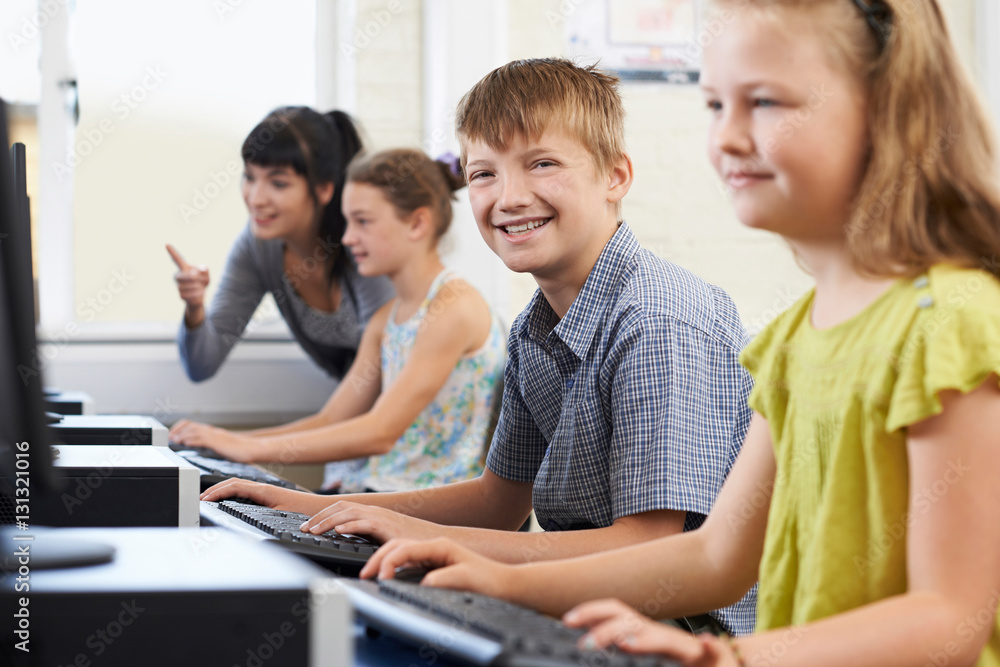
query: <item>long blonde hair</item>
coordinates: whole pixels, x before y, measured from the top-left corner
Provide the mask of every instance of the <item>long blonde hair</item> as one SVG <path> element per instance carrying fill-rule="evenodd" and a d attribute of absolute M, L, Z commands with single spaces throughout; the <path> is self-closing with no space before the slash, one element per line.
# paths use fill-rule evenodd
<path fill-rule="evenodd" d="M 795 9 L 822 23 L 822 34 L 830 39 L 833 58 L 861 77 L 868 104 L 867 112 L 871 152 L 855 201 L 854 213 L 845 231 L 856 269 L 871 276 L 916 276 L 941 261 L 967 267 L 982 267 L 1000 276 L 1000 181 L 993 130 L 980 97 L 958 59 L 936 0 L 867 0 L 866 5 L 884 10 L 873 14 L 866 13 L 855 0 L 714 0 L 714 4 L 766 10 Z"/>

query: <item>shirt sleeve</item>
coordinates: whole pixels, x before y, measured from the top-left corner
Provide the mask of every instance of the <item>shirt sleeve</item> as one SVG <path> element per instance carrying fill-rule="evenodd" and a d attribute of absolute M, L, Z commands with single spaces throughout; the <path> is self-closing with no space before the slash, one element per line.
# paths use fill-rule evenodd
<path fill-rule="evenodd" d="M 548 444 L 533 419 L 525 404 L 520 388 L 518 335 L 524 315 L 520 315 L 515 321 L 508 338 L 507 360 L 504 372 L 504 384 L 501 410 L 487 457 L 486 466 L 491 472 L 505 479 L 522 482 L 533 482 L 547 450 Z"/>
<path fill-rule="evenodd" d="M 182 320 L 178 336 L 178 345 L 183 366 L 189 378 L 196 383 L 214 376 L 233 347 L 238 342 L 266 291 L 260 269 L 254 259 L 253 239 L 248 226 L 237 239 L 230 252 L 224 271 L 204 322 L 199 326 L 189 330 Z"/>
<path fill-rule="evenodd" d="M 689 325 L 667 317 L 644 316 L 616 339 L 602 371 L 610 385 L 614 425 L 609 460 L 613 518 L 664 509 L 688 512 L 686 528 L 697 527 L 709 512 L 741 446 L 751 416 L 746 400 L 753 382 L 738 362 L 739 349 Z"/>
<path fill-rule="evenodd" d="M 960 274 L 961 280 L 957 284 L 947 283 L 948 293 L 935 293 L 930 306 L 921 309 L 898 358 L 898 376 L 889 399 L 885 428 L 891 432 L 907 427 L 943 411 L 940 395 L 949 389 L 964 394 L 977 388 L 992 375 L 1000 378 L 1000 282 L 984 272 L 968 271 Z"/>

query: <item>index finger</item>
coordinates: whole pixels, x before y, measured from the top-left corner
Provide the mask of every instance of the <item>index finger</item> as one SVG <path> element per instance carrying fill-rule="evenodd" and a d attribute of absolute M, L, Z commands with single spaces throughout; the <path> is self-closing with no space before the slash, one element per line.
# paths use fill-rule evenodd
<path fill-rule="evenodd" d="M 367 577 L 376 576 L 380 579 L 394 578 L 395 568 L 410 564 L 429 569 L 434 569 L 454 564 L 453 544 L 446 540 L 438 539 L 420 541 L 406 540 L 391 541 L 387 543 L 390 548 L 383 553 L 384 545 L 377 550 L 373 556 L 380 556 L 373 563 L 371 558 L 362 571 Z"/>
<path fill-rule="evenodd" d="M 612 598 L 606 598 L 581 603 L 562 616 L 562 620 L 568 627 L 590 627 L 618 616 L 633 618 L 638 618 L 638 612 L 618 599 Z"/>
<path fill-rule="evenodd" d="M 166 244 L 166 248 L 176 266 L 182 271 L 191 268 L 189 264 L 184 259 L 177 249 L 170 244 Z"/>
<path fill-rule="evenodd" d="M 376 576 L 380 571 L 382 562 L 388 560 L 393 551 L 397 551 L 411 541 L 404 539 L 393 539 L 381 546 L 371 556 L 359 573 L 359 578 L 370 578 Z"/>
<path fill-rule="evenodd" d="M 324 524 L 325 521 L 346 511 L 356 508 L 364 508 L 368 506 L 349 501 L 339 500 L 321 510 L 307 520 L 302 527 L 303 531 L 308 532 L 314 528 Z M 332 523 L 329 529 L 332 529 L 333 525 L 340 521 Z"/>

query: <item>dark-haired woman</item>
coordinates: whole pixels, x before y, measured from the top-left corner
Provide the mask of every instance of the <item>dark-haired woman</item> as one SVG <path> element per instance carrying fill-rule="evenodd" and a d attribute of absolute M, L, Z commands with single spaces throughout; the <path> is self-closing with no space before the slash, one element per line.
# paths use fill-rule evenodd
<path fill-rule="evenodd" d="M 331 377 L 342 379 L 354 358 L 365 325 L 376 310 L 394 296 L 391 284 L 385 277 L 360 277 L 349 254 L 342 249 L 341 240 L 346 224 L 340 207 L 347 166 L 361 148 L 360 137 L 349 116 L 337 110 L 324 115 L 304 106 L 275 109 L 251 131 L 241 149 L 245 168 L 241 190 L 249 215 L 249 223 L 233 245 L 218 289 L 207 311 L 204 298 L 209 279 L 208 270 L 188 264 L 172 246 L 167 247 L 179 269 L 175 277 L 186 308 L 178 339 L 182 362 L 189 377 L 196 382 L 213 377 L 245 330 L 264 295 L 270 291 L 290 331 L 307 354 Z"/>

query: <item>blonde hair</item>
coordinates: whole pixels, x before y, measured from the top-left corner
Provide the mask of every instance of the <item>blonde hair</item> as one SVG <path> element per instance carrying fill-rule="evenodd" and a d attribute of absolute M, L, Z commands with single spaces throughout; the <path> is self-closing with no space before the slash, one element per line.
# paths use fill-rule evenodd
<path fill-rule="evenodd" d="M 364 183 L 380 189 L 383 195 L 394 207 L 401 218 L 405 218 L 421 207 L 429 208 L 435 219 L 435 238 L 439 238 L 446 233 L 452 220 L 453 212 L 451 202 L 456 199 L 453 193 L 466 185 L 464 177 L 456 166 L 444 161 L 434 161 L 422 151 L 413 149 L 391 149 L 368 155 L 357 156 L 348 166 L 346 178 L 347 183 Z"/>
<path fill-rule="evenodd" d="M 598 173 L 608 173 L 615 162 L 625 155 L 624 126 L 624 106 L 618 91 L 618 78 L 591 66 L 579 66 L 566 59 L 544 58 L 513 61 L 492 71 L 471 88 L 459 102 L 456 113 L 456 131 L 462 147 L 461 159 L 463 168 L 467 161 L 466 145 L 470 141 L 482 141 L 495 150 L 504 150 L 513 136 L 519 134 L 536 141 L 549 127 L 556 126 L 579 140 L 593 156 Z"/>
<path fill-rule="evenodd" d="M 978 94 L 957 57 L 936 0 L 888 0 L 866 3 L 887 10 L 886 17 L 871 17 L 853 0 L 712 0 L 717 5 L 733 5 L 765 10 L 794 9 L 813 21 L 822 21 L 822 32 L 829 40 L 834 61 L 859 76 L 867 101 L 870 153 L 855 201 L 854 212 L 845 232 L 856 269 L 871 276 L 916 276 L 941 261 L 967 267 L 983 267 L 1000 276 L 995 257 L 1000 254 L 1000 192 L 993 129 Z M 878 31 L 886 35 L 883 46 Z"/>

